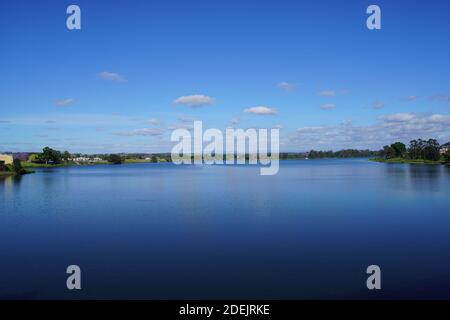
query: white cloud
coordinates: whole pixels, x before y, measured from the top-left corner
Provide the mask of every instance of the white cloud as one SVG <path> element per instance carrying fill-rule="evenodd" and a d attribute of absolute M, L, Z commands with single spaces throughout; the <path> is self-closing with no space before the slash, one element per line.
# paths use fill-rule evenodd
<path fill-rule="evenodd" d="M 322 126 L 308 126 L 306 127 L 298 128 L 296 131 L 300 133 L 317 133 L 322 131 L 323 130 L 327 128 L 328 127 Z"/>
<path fill-rule="evenodd" d="M 334 104 L 329 103 L 327 104 L 322 104 L 320 107 L 321 109 L 326 110 L 334 109 L 337 106 Z"/>
<path fill-rule="evenodd" d="M 439 101 L 446 102 L 450 102 L 450 95 L 435 95 L 430 97 L 430 99 L 433 101 Z"/>
<path fill-rule="evenodd" d="M 178 116 L 178 121 L 188 123 L 193 122 L 199 119 L 196 119 L 198 118 L 187 116 L 180 116 L 179 118 Z"/>
<path fill-rule="evenodd" d="M 283 81 L 283 82 L 278 83 L 277 86 L 277 87 L 286 91 L 291 91 L 295 89 L 296 88 L 296 84 L 294 84 Z"/>
<path fill-rule="evenodd" d="M 184 105 L 192 107 L 199 107 L 204 106 L 211 105 L 216 101 L 212 97 L 200 94 L 193 94 L 195 95 L 183 96 L 182 96 L 178 98 L 173 102 L 176 104 Z"/>
<path fill-rule="evenodd" d="M 412 113 L 397 113 L 395 114 L 385 115 L 381 117 L 386 123 L 397 122 L 401 122 L 410 121 L 417 117 L 416 114 Z"/>
<path fill-rule="evenodd" d="M 321 96 L 328 97 L 332 97 L 336 96 L 336 91 L 334 90 L 326 90 L 318 92 L 318 95 Z"/>
<path fill-rule="evenodd" d="M 442 142 L 447 142 L 450 138 L 450 115 L 434 114 L 398 113 L 396 114 L 391 114 L 380 117 L 378 122 L 372 125 L 360 126 L 356 126 L 349 122 L 345 122 L 338 125 L 326 126 L 315 126 L 303 127 L 296 130 L 296 134 L 290 138 L 292 144 L 301 150 L 316 149 L 324 150 L 329 149 L 357 148 L 364 149 L 368 148 L 379 149 L 384 145 L 399 141 L 407 143 L 412 139 L 421 138 L 425 139 L 436 138 Z"/>
<path fill-rule="evenodd" d="M 404 100 L 410 102 L 415 101 L 420 97 L 413 95 L 410 96 L 404 97 L 403 101 Z"/>
<path fill-rule="evenodd" d="M 160 121 L 158 119 L 152 118 L 150 119 L 149 119 L 145 121 L 144 122 L 144 123 L 152 125 L 156 125 L 160 124 Z"/>
<path fill-rule="evenodd" d="M 181 129 L 191 130 L 193 129 L 193 125 L 191 124 L 177 124 L 173 125 L 167 128 L 170 130 L 174 130 Z"/>
<path fill-rule="evenodd" d="M 380 101 L 375 101 L 377 102 L 372 103 L 371 108 L 376 109 L 383 109 L 385 107 L 385 103 Z"/>
<path fill-rule="evenodd" d="M 118 82 L 125 81 L 125 79 L 121 74 L 105 71 L 101 72 L 98 75 L 101 79 L 109 81 L 114 81 Z"/>
<path fill-rule="evenodd" d="M 126 132 L 118 132 L 114 133 L 114 135 L 121 136 L 158 136 L 163 134 L 164 132 L 164 130 L 163 129 L 155 128 L 144 128 L 142 129 L 138 129 Z"/>
<path fill-rule="evenodd" d="M 57 106 L 64 107 L 62 106 L 67 106 L 72 104 L 76 101 L 74 99 L 70 98 L 65 98 L 67 99 L 62 99 L 54 100 L 54 104 Z"/>
<path fill-rule="evenodd" d="M 244 110 L 245 113 L 250 113 L 258 115 L 273 115 L 277 114 L 277 110 L 274 108 L 272 108 L 264 106 L 256 106 L 254 107 L 253 107 L 245 109 Z"/>
<path fill-rule="evenodd" d="M 236 126 L 238 123 L 239 125 L 240 119 L 236 117 L 234 118 L 232 118 L 229 122 L 230 125 L 232 126 Z"/>

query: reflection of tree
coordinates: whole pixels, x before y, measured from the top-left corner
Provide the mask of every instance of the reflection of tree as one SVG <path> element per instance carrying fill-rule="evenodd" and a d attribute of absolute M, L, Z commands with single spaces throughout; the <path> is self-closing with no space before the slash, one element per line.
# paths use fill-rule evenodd
<path fill-rule="evenodd" d="M 441 166 L 435 165 L 409 165 L 409 175 L 411 184 L 413 188 L 418 189 L 435 190 L 439 189 L 439 186 L 441 182 L 442 174 L 442 169 L 446 169 Z"/>

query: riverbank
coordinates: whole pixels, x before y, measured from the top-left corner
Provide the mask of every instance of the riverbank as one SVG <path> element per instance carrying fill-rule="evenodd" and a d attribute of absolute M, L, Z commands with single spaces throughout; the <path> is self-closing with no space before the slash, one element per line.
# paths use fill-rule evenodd
<path fill-rule="evenodd" d="M 389 159 L 379 158 L 370 158 L 369 161 L 371 161 L 383 163 L 393 163 L 412 164 L 430 164 L 432 165 L 445 164 L 445 162 L 441 160 L 437 161 L 428 160 L 422 159 L 412 160 L 414 159 L 394 158 Z"/>
<path fill-rule="evenodd" d="M 23 161 L 22 160 L 21 164 L 23 168 L 53 168 L 62 167 L 83 166 L 89 166 L 103 164 L 109 164 L 109 162 L 105 161 L 94 162 L 88 163 L 84 163 L 68 162 L 57 164 L 48 164 L 34 163 Z"/>
<path fill-rule="evenodd" d="M 11 176 L 15 174 L 14 172 L 4 171 L 0 171 L 0 177 L 4 177 Z"/>
<path fill-rule="evenodd" d="M 73 161 L 56 164 L 30 163 L 32 162 L 22 161 L 21 164 L 23 168 L 57 168 L 62 167 L 85 166 L 90 166 L 99 165 L 114 164 L 112 163 L 107 161 L 85 162 L 79 163 L 81 162 L 73 162 Z M 139 163 L 154 163 L 153 161 L 144 159 L 124 159 L 122 163 L 126 164 Z M 168 162 L 163 159 L 158 159 L 157 163 L 162 162 Z"/>
<path fill-rule="evenodd" d="M 24 169 L 19 173 L 12 171 L 0 171 L 0 177 L 18 176 L 34 173 L 36 171 L 25 169 Z"/>

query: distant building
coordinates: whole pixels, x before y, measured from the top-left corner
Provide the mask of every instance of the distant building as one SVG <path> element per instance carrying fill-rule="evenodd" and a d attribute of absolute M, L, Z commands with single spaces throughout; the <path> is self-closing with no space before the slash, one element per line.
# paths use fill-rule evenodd
<path fill-rule="evenodd" d="M 86 157 L 77 157 L 70 160 L 73 160 L 71 161 L 80 162 L 98 162 L 102 161 L 102 159 L 98 157 L 92 157 L 94 158 Z"/>
<path fill-rule="evenodd" d="M 5 165 L 8 165 L 13 163 L 13 157 L 12 155 L 0 154 L 0 167 L 4 168 Z"/>
<path fill-rule="evenodd" d="M 450 149 L 450 147 L 446 147 L 444 146 L 440 148 L 440 153 L 441 155 L 447 153 Z"/>
<path fill-rule="evenodd" d="M 449 141 L 448 143 L 441 145 L 440 149 L 440 153 L 441 155 L 447 153 L 450 149 L 450 142 Z"/>

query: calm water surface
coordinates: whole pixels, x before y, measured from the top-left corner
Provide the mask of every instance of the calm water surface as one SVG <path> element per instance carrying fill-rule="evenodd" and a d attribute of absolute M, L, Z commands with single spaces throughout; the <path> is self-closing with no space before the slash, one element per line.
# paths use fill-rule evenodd
<path fill-rule="evenodd" d="M 364 159 L 336 160 L 283 161 L 277 176 L 260 176 L 258 166 L 177 166 L 170 164 L 140 164 L 44 169 L 18 179 L 0 179 L 0 297 L 5 298 L 353 298 L 450 298 L 450 168 L 442 166 L 387 164 L 373 163 Z M 66 266 L 77 263 L 82 269 L 82 291 L 75 292 L 66 290 Z M 382 290 L 375 292 L 366 290 L 366 267 L 372 264 L 380 265 L 382 272 Z"/>

